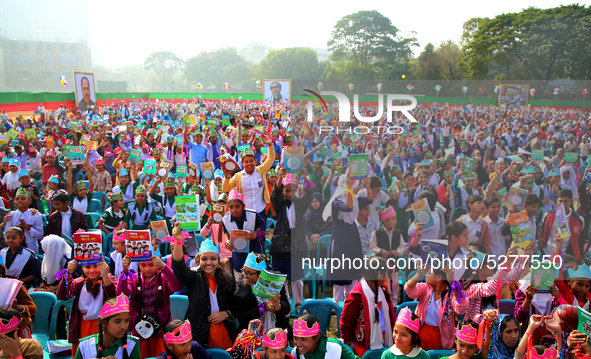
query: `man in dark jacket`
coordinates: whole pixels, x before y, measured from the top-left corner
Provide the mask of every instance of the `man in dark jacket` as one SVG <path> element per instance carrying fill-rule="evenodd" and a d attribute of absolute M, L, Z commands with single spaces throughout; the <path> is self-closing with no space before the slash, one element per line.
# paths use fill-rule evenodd
<path fill-rule="evenodd" d="M 73 208 L 70 208 L 68 195 L 64 193 L 60 193 L 53 198 L 53 206 L 56 211 L 49 216 L 46 231 L 46 235 L 54 234 L 61 237 L 73 238 L 73 234 L 80 230 L 88 231 L 89 228 L 83 213 Z"/>
<path fill-rule="evenodd" d="M 308 253 L 304 216 L 314 197 L 314 185 L 307 178 L 307 172 L 304 168 L 300 170 L 300 175 L 304 180 L 304 195 L 300 198 L 295 197 L 298 186 L 294 175 L 288 174 L 287 169 L 281 168 L 279 172 L 279 178 L 274 187 L 271 196 L 271 202 L 276 214 L 276 224 L 269 253 L 273 256 L 272 269 L 287 275 L 287 280 L 292 282 L 292 293 L 297 312 L 303 301 L 303 263 L 291 263 L 291 258 L 304 258 Z"/>

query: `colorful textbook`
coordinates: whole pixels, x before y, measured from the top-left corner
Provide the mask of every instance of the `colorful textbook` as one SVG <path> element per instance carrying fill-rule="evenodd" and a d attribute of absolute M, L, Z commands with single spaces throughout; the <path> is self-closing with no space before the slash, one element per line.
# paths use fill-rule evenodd
<path fill-rule="evenodd" d="M 426 198 L 424 198 L 410 205 L 412 209 L 415 217 L 419 223 L 423 224 L 423 228 L 425 229 L 435 225 L 435 223 L 428 203 Z"/>
<path fill-rule="evenodd" d="M 527 212 L 524 211 L 519 213 L 511 214 L 507 216 L 507 222 L 510 226 L 512 236 L 513 240 L 513 244 L 521 248 L 525 248 L 532 243 L 532 235 L 530 231 Z"/>

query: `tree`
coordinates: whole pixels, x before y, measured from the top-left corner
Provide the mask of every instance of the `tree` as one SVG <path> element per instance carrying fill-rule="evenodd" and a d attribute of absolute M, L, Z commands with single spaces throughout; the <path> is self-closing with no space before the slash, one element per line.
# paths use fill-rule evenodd
<path fill-rule="evenodd" d="M 253 63 L 259 63 L 267 54 L 271 49 L 271 48 L 262 43 L 252 43 L 239 50 L 239 55 L 243 57 L 247 61 Z"/>
<path fill-rule="evenodd" d="M 225 47 L 208 52 L 201 52 L 198 56 L 188 59 L 185 64 L 184 71 L 185 78 L 191 86 L 196 87 L 198 82 L 207 87 L 220 88 L 224 82 L 234 83 L 235 79 L 227 77 L 228 75 L 225 71 L 226 68 L 237 63 L 245 63 L 245 61 L 238 53 L 235 47 Z"/>
<path fill-rule="evenodd" d="M 437 48 L 436 53 L 438 56 L 440 69 L 442 78 L 446 80 L 457 80 L 463 78 L 463 73 L 458 67 L 458 58 L 460 54 L 460 47 L 455 43 L 451 39 L 446 42 L 442 42 Z"/>
<path fill-rule="evenodd" d="M 229 83 L 231 84 L 232 88 L 239 89 L 254 90 L 255 86 L 254 82 L 252 81 L 253 75 L 254 65 L 246 62 L 236 62 L 235 64 L 229 65 L 225 67 L 223 72 L 225 78 L 227 78 Z"/>
<path fill-rule="evenodd" d="M 336 23 L 332 32 L 332 37 L 328 42 L 329 49 L 333 52 L 333 59 L 338 60 L 345 60 L 350 61 L 359 68 L 367 69 L 370 64 L 381 61 L 392 62 L 406 60 L 412 55 L 411 46 L 417 46 L 415 37 L 403 37 L 398 35 L 399 31 L 388 18 L 377 11 L 372 11 L 362 11 L 343 17 Z"/>
<path fill-rule="evenodd" d="M 574 4 L 547 9 L 528 8 L 519 13 L 502 14 L 492 19 L 480 21 L 475 35 L 467 36 L 468 41 L 462 49 L 461 64 L 470 78 L 483 78 L 498 75 L 489 71 L 489 65 L 496 65 L 507 71 L 512 79 L 530 79 L 549 80 L 554 78 L 591 79 L 591 8 Z"/>
<path fill-rule="evenodd" d="M 322 72 L 318 60 L 316 52 L 308 47 L 295 47 L 276 50 L 271 50 L 263 60 L 258 65 L 254 72 L 254 78 L 261 80 L 267 78 L 288 78 L 294 80 L 315 80 L 319 78 Z"/>
<path fill-rule="evenodd" d="M 360 80 L 371 80 L 376 78 L 376 72 L 372 67 L 362 68 L 359 67 L 354 63 L 350 61 L 340 60 L 327 63 L 323 70 L 321 80 L 341 81 Z"/>
<path fill-rule="evenodd" d="M 160 85 L 161 89 L 168 91 L 172 90 L 174 87 L 175 80 L 174 78 L 182 67 L 184 63 L 183 60 L 178 57 L 171 52 L 167 51 L 163 51 L 159 52 L 153 53 L 146 58 L 144 62 L 144 69 L 147 71 L 153 71 L 156 75 L 156 79 Z"/>
<path fill-rule="evenodd" d="M 413 76 L 419 79 L 435 80 L 439 80 L 443 78 L 442 73 L 442 61 L 440 57 L 436 52 L 435 46 L 431 43 L 428 43 L 420 54 L 416 63 L 416 66 L 413 70 Z"/>

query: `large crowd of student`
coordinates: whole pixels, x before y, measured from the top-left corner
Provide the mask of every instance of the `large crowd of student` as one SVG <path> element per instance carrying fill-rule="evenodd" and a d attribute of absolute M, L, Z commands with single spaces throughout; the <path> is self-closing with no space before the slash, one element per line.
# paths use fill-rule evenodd
<path fill-rule="evenodd" d="M 314 120 L 309 123 L 305 104 L 277 105 L 252 101 L 181 101 L 105 101 L 81 114 L 76 108 L 47 110 L 41 103 L 33 118 L 0 116 L 1 171 L 0 276 L 22 280 L 23 286 L 10 307 L 0 307 L 0 357 L 18 359 L 41 358 L 48 344 L 35 341 L 34 316 L 37 308 L 28 293 L 39 291 L 53 292 L 59 301 L 73 299 L 66 330 L 74 359 L 115 358 L 210 359 L 210 348 L 226 349 L 233 358 L 353 359 L 381 349 L 383 359 L 404 358 L 428 359 L 435 349 L 451 359 L 486 358 L 585 358 L 591 355 L 588 330 L 580 332 L 580 313 L 591 309 L 591 276 L 588 239 L 591 216 L 591 160 L 591 117 L 589 109 L 564 109 L 528 107 L 421 105 L 411 112 L 418 122 L 410 122 L 400 112 L 390 124 L 381 118 L 374 126 L 399 126 L 401 134 L 355 132 L 359 120 L 338 124 L 336 109 L 315 109 Z M 379 268 L 345 268 L 332 275 L 324 268 L 333 301 L 340 307 L 339 338 L 325 330 L 315 316 L 298 312 L 305 303 L 304 276 L 310 270 L 291 262 L 303 258 L 374 258 Z M 153 230 L 152 221 L 165 220 L 170 237 L 152 239 L 153 255 L 148 262 L 133 262 L 125 242 L 125 230 Z M 107 238 L 103 261 L 95 265 L 77 265 L 74 233 L 95 229 Z M 444 256 L 465 264 L 435 268 L 425 263 L 412 267 L 410 259 L 421 257 L 421 240 L 440 239 L 448 245 Z M 181 231 L 174 197 L 198 194 L 201 231 Z M 530 266 L 538 258 L 557 267 L 553 286 L 542 294 L 532 284 Z M 279 295 L 268 300 L 252 291 L 263 271 L 288 275 Z M 520 248 L 506 216 L 524 212 L 532 241 Z M 284 163 L 287 147 L 304 147 L 303 169 L 291 174 Z M 187 295 L 189 303 L 186 320 L 172 320 L 170 295 Z M 414 216 L 411 205 L 425 198 L 434 224 L 426 228 Z M 355 179 L 349 157 L 368 153 L 367 177 Z M 246 230 L 250 253 L 236 252 L 229 233 Z M 504 191 L 521 188 L 528 192 L 521 204 L 508 203 Z M 559 235 L 556 208 L 563 208 L 568 235 Z M 69 147 L 86 146 L 83 161 L 71 161 Z M 200 170 L 203 163 L 214 163 L 214 179 L 205 179 Z M 227 211 L 219 221 L 212 214 L 214 205 L 226 205 Z M 154 161 L 165 173 L 147 174 L 145 164 Z M 390 259 L 407 261 L 408 266 L 386 270 Z M 375 106 L 362 105 L 359 112 L 369 117 L 377 112 Z M 230 157 L 240 165 L 233 171 L 221 164 Z M 519 255 L 517 262 L 502 264 L 500 258 Z M 514 300 L 514 308 L 500 308 L 503 299 Z M 404 298 L 417 301 L 415 306 L 401 305 Z M 468 172 L 462 163 L 476 159 Z M 136 161 L 129 158 L 134 150 L 141 151 Z"/>

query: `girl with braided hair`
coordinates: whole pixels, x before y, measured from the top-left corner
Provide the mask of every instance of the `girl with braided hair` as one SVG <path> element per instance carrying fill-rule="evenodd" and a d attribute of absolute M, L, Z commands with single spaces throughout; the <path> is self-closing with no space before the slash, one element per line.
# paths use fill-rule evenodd
<path fill-rule="evenodd" d="M 109 266 L 104 260 L 96 265 L 86 265 L 82 267 L 83 276 L 73 280 L 72 273 L 78 268 L 78 262 L 75 260 L 70 261 L 66 271 L 61 278 L 56 294 L 58 300 L 66 300 L 74 298 L 70 315 L 68 329 L 68 342 L 72 344 L 72 353 L 75 354 L 80 339 L 98 333 L 98 327 L 97 323 L 101 309 L 106 300 L 116 295 L 116 286 L 117 280 L 109 274 Z M 56 277 L 62 273 L 60 272 Z"/>
<path fill-rule="evenodd" d="M 354 287 L 350 294 L 346 297 L 340 321 L 341 335 L 346 344 L 353 344 L 353 353 L 361 358 L 367 350 L 393 346 L 392 329 L 395 316 L 392 302 L 387 290 L 386 261 L 382 258 L 376 257 L 371 259 L 371 265 L 365 267 L 363 277 Z"/>
<path fill-rule="evenodd" d="M 98 333 L 87 337 L 81 340 L 80 344 L 75 352 L 75 359 L 107 358 L 111 359 L 115 358 L 120 359 L 140 359 L 140 350 L 139 339 L 127 334 L 128 327 L 130 322 L 130 308 L 128 299 L 124 294 L 118 297 L 114 297 L 106 301 L 100 312 L 98 323 Z"/>
<path fill-rule="evenodd" d="M 126 254 L 122 261 L 122 270 L 117 286 L 117 293 L 129 296 L 131 300 L 130 310 L 131 316 L 130 329 L 133 335 L 140 337 L 140 345 L 143 358 L 156 357 L 166 350 L 162 339 L 164 334 L 163 327 L 172 320 L 170 309 L 170 295 L 185 288 L 179 283 L 172 270 L 158 256 L 152 256 L 150 261 L 140 262 L 137 277 L 128 272 L 132 258 Z M 152 320 L 156 322 L 151 324 L 152 330 L 145 330 L 142 321 L 146 323 Z"/>
<path fill-rule="evenodd" d="M 410 298 L 420 300 L 415 313 L 422 319 L 419 334 L 423 350 L 452 349 L 455 325 L 455 314 L 464 314 L 469 306 L 469 301 L 464 295 L 459 282 L 454 282 L 454 270 L 448 267 L 441 269 L 431 269 L 428 261 L 417 268 L 417 272 L 405 285 L 405 290 Z M 418 283 L 421 279 L 426 273 L 425 283 Z"/>

